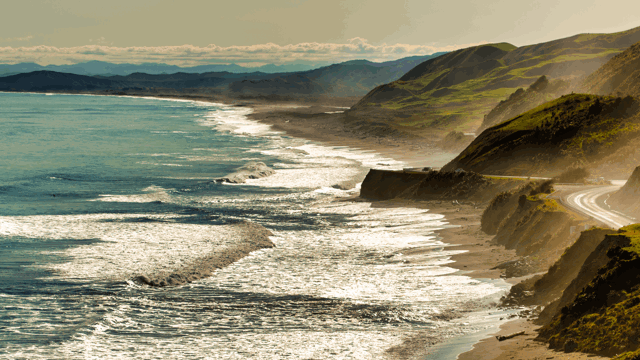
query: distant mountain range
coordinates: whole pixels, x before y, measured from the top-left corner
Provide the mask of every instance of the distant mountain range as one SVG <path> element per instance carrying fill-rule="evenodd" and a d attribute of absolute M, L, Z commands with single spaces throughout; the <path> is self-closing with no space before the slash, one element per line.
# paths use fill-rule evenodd
<path fill-rule="evenodd" d="M 236 73 L 221 71 L 199 73 L 177 72 L 169 74 L 153 74 L 138 72 L 126 75 L 104 76 L 90 76 L 74 73 L 45 70 L 32 71 L 0 78 L 0 91 L 86 91 L 107 90 L 120 92 L 133 91 L 183 91 L 187 90 L 247 97 L 274 96 L 298 98 L 308 96 L 361 96 L 379 84 L 395 80 L 417 65 L 427 60 L 445 53 L 438 53 L 431 55 L 409 57 L 393 61 L 378 63 L 362 60 L 351 61 L 306 71 L 275 73 L 256 72 L 248 73 Z"/>
<path fill-rule="evenodd" d="M 206 65 L 187 67 L 157 63 L 130 64 L 128 63 L 118 64 L 100 61 L 89 61 L 70 65 L 47 65 L 45 66 L 34 63 L 4 64 L 0 64 L 0 76 L 5 76 L 37 71 L 51 71 L 81 75 L 94 76 L 92 75 L 110 76 L 119 75 L 124 76 L 136 73 L 156 74 L 189 73 L 223 72 L 236 73 L 251 73 L 253 72 L 276 73 L 302 71 L 310 70 L 319 67 L 315 66 L 302 64 L 280 65 L 269 64 L 257 67 L 245 67 L 234 64 Z"/>

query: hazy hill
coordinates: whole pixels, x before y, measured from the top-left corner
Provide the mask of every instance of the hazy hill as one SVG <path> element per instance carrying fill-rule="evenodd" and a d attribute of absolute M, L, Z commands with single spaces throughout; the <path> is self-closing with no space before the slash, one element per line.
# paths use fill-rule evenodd
<path fill-rule="evenodd" d="M 630 95 L 636 97 L 640 97 L 640 43 L 636 43 L 622 53 L 617 55 L 586 79 L 582 91 L 597 94 L 617 94 Z"/>
<path fill-rule="evenodd" d="M 612 34 L 584 34 L 544 43 L 517 48 L 505 43 L 484 45 L 456 51 L 420 64 L 396 81 L 376 87 L 363 98 L 351 111 L 352 115 L 384 121 L 400 129 L 414 133 L 455 130 L 464 131 L 473 131 L 479 127 L 483 119 L 498 103 L 521 87 L 526 87 L 533 83 L 541 76 L 545 75 L 551 80 L 560 78 L 573 84 L 579 83 L 582 78 L 596 70 L 614 56 L 640 40 L 640 27 L 628 31 Z"/>
<path fill-rule="evenodd" d="M 97 90 L 102 90 L 122 87 L 124 83 L 108 79 L 103 79 L 94 77 L 48 71 L 37 71 L 29 73 L 16 75 L 0 78 L 0 90 L 5 91 L 41 91 L 64 90 L 84 91 Z"/>
<path fill-rule="evenodd" d="M 442 169 L 451 171 L 460 168 L 485 174 L 506 175 L 549 175 L 554 176 L 573 165 L 596 167 L 609 156 L 631 144 L 640 136 L 640 118 L 638 101 L 632 98 L 606 97 L 592 95 L 577 94 L 565 96 L 542 105 L 510 120 L 484 130 L 464 151 Z"/>
<path fill-rule="evenodd" d="M 49 71 L 39 71 L 0 78 L 0 88 L 21 91 L 32 91 L 39 88 L 40 78 L 45 90 L 75 91 L 101 89 L 120 91 L 130 89 L 164 91 L 179 91 L 188 90 L 242 96 L 262 96 L 275 95 L 296 98 L 310 96 L 362 96 L 371 88 L 381 83 L 394 80 L 416 65 L 429 58 L 436 57 L 443 53 L 438 53 L 432 55 L 416 57 L 410 57 L 388 62 L 378 63 L 362 60 L 347 62 L 302 72 L 268 74 L 263 72 L 243 73 L 219 72 L 193 73 L 179 72 L 168 74 L 150 74 L 138 72 L 123 76 L 93 76 L 93 80 L 76 75 Z M 20 69 L 29 70 L 38 64 L 23 64 Z M 92 82 L 95 87 L 88 87 Z"/>
<path fill-rule="evenodd" d="M 543 75 L 526 89 L 520 88 L 513 93 L 506 99 L 501 101 L 485 116 L 481 125 L 477 132 L 480 132 L 489 127 L 510 119 L 536 107 L 570 92 L 570 82 L 559 79 L 550 82 L 547 77 Z"/>
<path fill-rule="evenodd" d="M 388 62 L 377 63 L 364 60 L 355 60 L 307 71 L 280 75 L 276 77 L 259 79 L 248 79 L 231 84 L 229 88 L 233 93 L 256 96 L 265 95 L 278 95 L 289 96 L 330 94 L 332 96 L 361 96 L 377 85 L 397 79 L 415 66 L 429 59 L 438 57 L 445 53 L 436 53 L 431 55 L 410 57 Z"/>
<path fill-rule="evenodd" d="M 154 63 L 132 64 L 126 63 L 118 64 L 100 61 L 90 61 L 69 65 L 47 65 L 45 66 L 34 63 L 4 64 L 0 64 L 0 76 L 5 76 L 29 72 L 45 70 L 81 75 L 124 76 L 136 73 L 158 74 L 187 73 L 223 72 L 238 73 L 251 73 L 255 72 L 272 73 L 278 73 L 300 71 L 306 71 L 315 68 L 315 66 L 301 64 L 279 65 L 269 64 L 257 67 L 245 67 L 234 64 L 204 65 L 189 67 L 182 67 L 160 63 Z"/>

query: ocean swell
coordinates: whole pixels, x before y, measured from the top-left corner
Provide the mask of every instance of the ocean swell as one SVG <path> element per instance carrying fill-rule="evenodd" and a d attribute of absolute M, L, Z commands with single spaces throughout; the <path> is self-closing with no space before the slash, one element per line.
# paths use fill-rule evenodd
<path fill-rule="evenodd" d="M 226 246 L 219 248 L 205 256 L 196 259 L 193 262 L 171 272 L 162 272 L 155 274 L 135 276 L 132 280 L 137 283 L 157 287 L 178 286 L 211 276 L 215 270 L 225 267 L 239 260 L 253 252 L 262 249 L 275 247 L 275 244 L 268 237 L 273 234 L 264 227 L 248 221 L 244 221 L 235 225 L 236 229 L 239 230 L 242 241 L 231 246 Z"/>

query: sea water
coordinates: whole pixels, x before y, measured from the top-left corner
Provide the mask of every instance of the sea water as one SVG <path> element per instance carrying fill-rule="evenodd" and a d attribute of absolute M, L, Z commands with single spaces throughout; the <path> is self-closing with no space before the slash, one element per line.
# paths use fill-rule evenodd
<path fill-rule="evenodd" d="M 471 279 L 446 266 L 455 249 L 448 247 L 433 231 L 449 225 L 443 216 L 423 209 L 379 207 L 357 199 L 358 187 L 343 191 L 333 185 L 361 179 L 369 167 L 399 169 L 405 164 L 368 152 L 355 149 L 331 147 L 285 136 L 246 118 L 251 109 L 199 102 L 120 97 L 1 93 L 0 98 L 0 318 L 0 358 L 49 359 L 53 358 L 318 359 L 422 358 L 435 343 L 488 329 L 492 303 L 507 289 L 503 283 Z M 244 241 L 234 225 L 247 220 L 270 229 L 275 247 L 258 251 L 198 281 L 174 287 L 154 288 L 131 281 L 138 275 L 151 275 L 187 266 L 199 258 Z M 214 181 L 246 163 L 261 161 L 276 170 L 274 175 L 234 186 Z M 402 251 L 419 246 L 429 250 L 410 262 Z"/>

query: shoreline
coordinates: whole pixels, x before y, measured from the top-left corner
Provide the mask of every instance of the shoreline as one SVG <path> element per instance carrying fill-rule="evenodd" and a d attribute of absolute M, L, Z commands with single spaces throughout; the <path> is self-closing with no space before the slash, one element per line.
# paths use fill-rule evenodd
<path fill-rule="evenodd" d="M 432 145 L 423 144 L 428 140 L 422 138 L 416 139 L 381 137 L 368 138 L 364 132 L 356 133 L 346 130 L 344 119 L 340 119 L 340 114 L 326 114 L 331 116 L 311 116 L 324 109 L 338 109 L 333 105 L 304 105 L 305 112 L 295 102 L 272 104 L 265 100 L 262 104 L 240 101 L 236 103 L 227 103 L 218 99 L 190 96 L 124 95 L 110 94 L 72 94 L 68 95 L 119 96 L 173 100 L 199 101 L 228 106 L 247 107 L 253 110 L 248 119 L 271 126 L 273 130 L 284 132 L 285 136 L 300 138 L 319 143 L 326 146 L 340 146 L 369 151 L 403 162 L 412 167 L 430 166 L 435 167 L 441 166 L 456 155 L 438 150 Z M 388 207 L 417 207 L 445 216 L 444 221 L 453 226 L 438 230 L 434 234 L 446 244 L 444 248 L 467 251 L 449 258 L 452 262 L 444 265 L 458 270 L 454 275 L 462 275 L 478 279 L 499 279 L 505 270 L 490 270 L 499 264 L 519 258 L 513 250 L 506 250 L 503 246 L 491 244 L 492 236 L 484 234 L 480 229 L 480 219 L 484 208 L 468 205 L 453 204 L 445 201 L 386 200 L 388 201 L 371 201 L 371 206 Z M 490 336 L 473 344 L 468 344 L 456 353 L 458 359 L 506 359 L 516 355 L 523 359 L 532 359 L 547 353 L 552 358 L 556 356 L 571 359 L 586 359 L 588 355 L 579 353 L 572 357 L 564 357 L 569 354 L 554 352 L 548 349 L 545 344 L 533 342 L 534 335 L 504 341 L 498 344 L 494 336 Z M 518 319 L 504 323 L 500 326 L 499 335 L 508 334 L 526 329 L 528 335 L 534 325 Z M 402 252 L 409 262 L 421 262 L 420 257 L 433 249 L 416 247 Z M 425 163 L 424 158 L 437 157 L 430 163 Z M 470 346 L 474 346 L 471 351 L 467 351 Z"/>

